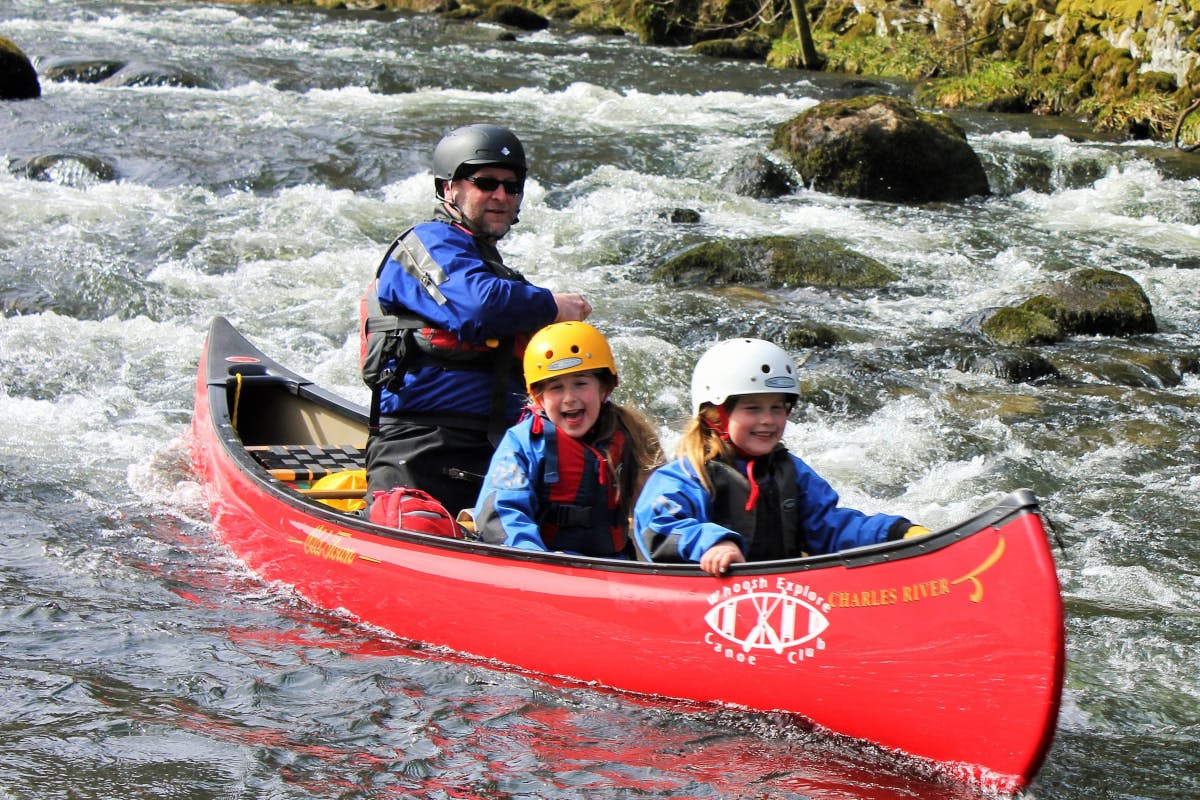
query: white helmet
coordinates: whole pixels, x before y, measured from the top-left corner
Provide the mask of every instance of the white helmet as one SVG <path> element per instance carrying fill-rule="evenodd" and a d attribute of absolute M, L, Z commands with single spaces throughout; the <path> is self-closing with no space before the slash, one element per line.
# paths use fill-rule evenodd
<path fill-rule="evenodd" d="M 693 414 L 698 413 L 703 403 L 721 405 L 731 396 L 751 394 L 780 393 L 798 398 L 799 394 L 795 366 L 786 352 L 775 344 L 759 339 L 741 338 L 719 342 L 702 355 L 693 371 L 691 389 Z"/>

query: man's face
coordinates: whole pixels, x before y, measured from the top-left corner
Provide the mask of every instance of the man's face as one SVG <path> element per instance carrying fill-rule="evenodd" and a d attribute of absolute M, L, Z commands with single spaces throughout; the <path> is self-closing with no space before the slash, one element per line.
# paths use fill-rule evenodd
<path fill-rule="evenodd" d="M 508 189 L 519 188 L 522 184 L 513 170 L 497 166 L 484 166 L 468 177 L 452 181 L 448 185 L 445 193 L 446 199 L 456 205 L 477 234 L 492 239 L 499 239 L 506 234 L 516 219 L 522 195 L 520 191 L 512 192 Z"/>

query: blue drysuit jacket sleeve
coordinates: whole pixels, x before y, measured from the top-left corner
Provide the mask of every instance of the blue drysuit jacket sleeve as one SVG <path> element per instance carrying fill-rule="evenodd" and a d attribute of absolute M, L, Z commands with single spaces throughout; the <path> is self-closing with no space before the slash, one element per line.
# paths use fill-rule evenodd
<path fill-rule="evenodd" d="M 705 551 L 722 540 L 733 540 L 745 551 L 744 539 L 740 534 L 710 521 L 712 509 L 712 498 L 692 471 L 690 464 L 684 458 L 665 464 L 650 475 L 634 507 L 634 540 L 643 558 L 650 560 L 680 560 L 698 562 Z"/>
<path fill-rule="evenodd" d="M 488 541 L 499 541 L 502 535 L 504 544 L 525 549 L 546 551 L 547 547 L 541 537 L 537 521 L 540 505 L 534 483 L 544 457 L 544 437 L 533 438 L 529 434 L 531 419 L 527 418 L 508 429 L 493 455 L 474 512 L 477 531 Z"/>
<path fill-rule="evenodd" d="M 510 280 L 498 277 L 483 260 L 473 238 L 457 227 L 440 222 L 428 222 L 414 227 L 413 233 L 448 277 L 436 287 L 447 300 L 441 304 L 393 258 L 389 258 L 379 277 L 379 299 L 385 307 L 404 307 L 471 344 L 479 344 L 491 338 L 502 338 L 533 332 L 553 322 L 557 315 L 557 306 L 550 290 L 517 280 Z"/>
<path fill-rule="evenodd" d="M 795 465 L 798 495 L 801 499 L 800 520 L 805 537 L 804 551 L 810 554 L 824 554 L 885 541 L 893 524 L 904 517 L 882 514 L 869 515 L 855 509 L 839 507 L 839 496 L 829 483 L 797 456 L 789 454 Z"/>

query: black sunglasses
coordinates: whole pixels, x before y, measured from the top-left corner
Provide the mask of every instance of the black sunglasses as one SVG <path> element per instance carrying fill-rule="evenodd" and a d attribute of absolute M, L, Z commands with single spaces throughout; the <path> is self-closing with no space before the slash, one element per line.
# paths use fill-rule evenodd
<path fill-rule="evenodd" d="M 509 180 L 502 180 L 494 177 L 480 176 L 469 176 L 464 179 L 473 184 L 480 190 L 487 193 L 493 192 L 502 185 L 508 194 L 514 196 L 523 193 L 523 182 L 515 179 Z"/>

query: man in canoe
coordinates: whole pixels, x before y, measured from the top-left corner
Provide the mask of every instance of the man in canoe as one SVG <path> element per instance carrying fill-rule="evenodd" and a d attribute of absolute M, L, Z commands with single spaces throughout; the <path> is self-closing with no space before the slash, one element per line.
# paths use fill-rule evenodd
<path fill-rule="evenodd" d="M 506 127 L 476 123 L 452 131 L 438 143 L 433 153 L 436 217 L 405 230 L 390 246 L 363 298 L 363 378 L 372 390 L 370 432 L 366 448 L 367 498 L 401 485 L 424 489 L 453 511 L 473 506 L 494 448 L 507 428 L 517 420 L 523 403 L 522 356 L 529 335 L 555 321 L 581 321 L 591 313 L 591 305 L 578 293 L 556 293 L 534 285 L 503 263 L 496 244 L 517 221 L 527 170 L 524 147 Z"/>
<path fill-rule="evenodd" d="M 678 459 L 659 468 L 647 481 L 634 508 L 634 539 L 641 558 L 652 561 L 693 561 L 710 574 L 721 575 L 734 563 L 822 554 L 875 543 L 926 534 L 930 530 L 899 516 L 867 513 L 840 506 L 838 494 L 821 476 L 782 445 L 787 419 L 799 397 L 796 368 L 784 349 L 764 340 L 747 338 L 722 341 L 703 354 L 694 370 L 691 384 L 693 416 L 678 446 Z"/>

